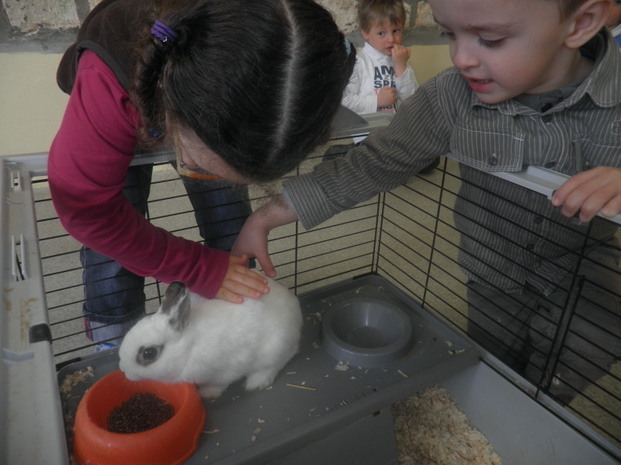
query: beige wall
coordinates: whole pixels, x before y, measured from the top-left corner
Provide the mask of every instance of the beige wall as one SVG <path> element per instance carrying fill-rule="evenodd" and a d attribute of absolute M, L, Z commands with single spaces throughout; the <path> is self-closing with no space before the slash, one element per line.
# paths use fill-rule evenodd
<path fill-rule="evenodd" d="M 25 53 L 0 53 L 0 155 L 7 155 L 42 152 L 47 152 L 61 120 L 67 98 L 58 88 L 55 81 L 55 71 L 61 55 L 57 54 Z M 450 66 L 447 47 L 443 45 L 411 46 L 412 54 L 411 61 L 419 82 L 422 83 L 441 70 Z"/>
<path fill-rule="evenodd" d="M 452 66 L 447 45 L 419 45 L 409 47 L 411 51 L 410 63 L 414 70 L 419 84 L 423 83 L 441 71 Z"/>
<path fill-rule="evenodd" d="M 1 53 L 0 58 L 0 155 L 42 152 L 46 152 L 59 125 L 67 98 L 57 87 L 55 81 L 55 70 L 60 58 L 61 54 L 21 53 Z"/>

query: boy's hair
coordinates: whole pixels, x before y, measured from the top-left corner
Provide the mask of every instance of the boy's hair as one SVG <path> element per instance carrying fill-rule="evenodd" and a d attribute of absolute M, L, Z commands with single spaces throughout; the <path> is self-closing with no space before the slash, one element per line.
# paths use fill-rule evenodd
<path fill-rule="evenodd" d="M 339 31 L 329 12 L 311 0 L 156 0 L 150 17 L 145 19 L 144 43 L 140 45 L 141 57 L 132 88 L 132 96 L 143 120 L 142 140 L 149 141 L 149 132 L 157 135 L 157 141 L 173 139 L 177 124 L 193 130 L 204 144 L 241 175 L 257 182 L 271 181 L 294 169 L 318 144 L 326 141 L 330 123 L 337 110 L 355 62 L 355 50 L 346 48 L 343 34 Z M 164 23 L 179 36 L 173 41 L 163 42 L 151 36 L 150 29 L 156 19 Z"/>
<path fill-rule="evenodd" d="M 402 0 L 359 0 L 358 7 L 358 18 L 360 29 L 366 32 L 376 24 L 380 24 L 387 20 L 392 24 L 401 25 L 405 25 L 406 17 L 405 7 Z"/>
<path fill-rule="evenodd" d="M 557 2 L 559 6 L 560 14 L 562 20 L 567 18 L 583 4 L 587 0 L 552 0 Z"/>

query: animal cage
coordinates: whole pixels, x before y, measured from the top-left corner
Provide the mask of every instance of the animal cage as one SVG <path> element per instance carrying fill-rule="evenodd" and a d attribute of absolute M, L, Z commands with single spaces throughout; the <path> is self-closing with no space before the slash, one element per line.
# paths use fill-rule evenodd
<path fill-rule="evenodd" d="M 307 232 L 297 223 L 273 230 L 269 245 L 279 280 L 299 295 L 305 312 L 305 335 L 309 342 L 285 369 L 271 390 L 246 394 L 233 385 L 229 398 L 206 404 L 210 426 L 222 432 L 218 438 L 203 436 L 199 451 L 188 463 L 240 464 L 333 463 L 397 464 L 389 405 L 433 384 L 446 386 L 477 427 L 485 433 L 506 464 L 615 464 L 621 459 L 621 362 L 577 374 L 590 382 L 568 405 L 554 395 L 555 378 L 528 379 L 503 362 L 498 354 L 469 337 L 468 279 L 459 264 L 461 231 L 455 226 L 455 205 L 462 181 L 457 163 L 446 156 L 432 173 L 417 176 L 393 191 L 375 197 Z M 1 328 L 3 359 L 0 378 L 1 464 L 67 464 L 72 451 L 62 383 L 66 374 L 96 372 L 90 383 L 117 365 L 116 350 L 95 352 L 95 344 L 85 337 L 82 319 L 82 271 L 79 259 L 80 245 L 65 233 L 54 212 L 46 180 L 46 154 L 2 157 L 2 270 L 3 294 Z M 378 296 L 414 310 L 414 328 L 420 331 L 415 349 L 401 362 L 389 361 L 376 368 L 341 363 L 336 356 L 324 353 L 321 340 L 314 341 L 318 324 L 314 319 L 334 294 L 342 300 L 367 295 L 373 300 Z M 164 152 L 137 161 L 155 164 L 147 215 L 150 221 L 180 236 L 199 241 L 193 211 L 178 176 Z M 587 276 L 575 276 L 565 313 L 559 316 L 548 352 L 541 355 L 545 367 L 557 367 L 573 335 L 575 318 L 587 318 L 573 309 Z M 499 173 L 505 180 L 549 197 L 565 178 L 546 169 L 530 167 L 521 173 Z M 165 285 L 148 278 L 145 285 L 148 313 L 158 308 Z M 250 187 L 252 207 L 262 205 L 279 186 Z M 326 147 L 321 147 L 297 169 L 301 174 L 321 162 Z M 617 338 L 621 329 L 618 325 L 598 329 Z M 356 132 L 335 132 L 330 146 Z M 269 418 L 259 429 L 249 418 Z M 601 341 L 589 341 L 605 352 L 612 350 Z M 269 413 L 282 410 L 287 405 L 286 419 Z M 593 241 L 588 229 L 584 236 L 585 247 Z M 621 289 L 601 289 L 616 296 Z M 620 308 L 602 308 L 602 312 L 619 312 Z M 511 227 L 528 229 L 528 225 L 512 223 Z M 291 386 L 306 386 L 304 390 L 287 389 Z M 313 395 L 313 408 L 306 404 Z M 232 437 L 224 435 L 228 425 Z"/>

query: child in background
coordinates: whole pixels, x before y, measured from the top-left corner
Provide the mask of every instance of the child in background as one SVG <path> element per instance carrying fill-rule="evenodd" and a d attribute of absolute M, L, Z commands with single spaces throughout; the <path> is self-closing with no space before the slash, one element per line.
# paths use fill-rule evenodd
<path fill-rule="evenodd" d="M 355 68 L 343 95 L 342 105 L 360 115 L 374 113 L 380 111 L 395 111 L 399 103 L 414 93 L 418 86 L 414 72 L 408 62 L 411 52 L 402 45 L 406 14 L 402 0 L 359 0 L 357 9 L 360 31 L 366 42 L 363 48 L 357 51 Z M 365 136 L 353 137 L 353 143 L 346 145 L 333 145 L 326 150 L 323 160 L 330 160 L 345 153 L 363 140 Z"/>
<path fill-rule="evenodd" d="M 614 217 L 621 211 L 621 53 L 605 25 L 611 3 L 606 0 L 428 0 L 436 21 L 448 39 L 453 66 L 425 83 L 399 109 L 388 127 L 376 129 L 358 146 L 339 159 L 317 165 L 313 172 L 286 180 L 283 195 L 253 213 L 244 226 L 232 251 L 256 257 L 268 276 L 276 274 L 267 250 L 267 234 L 273 228 L 299 219 L 307 230 L 376 194 L 400 186 L 436 157 L 449 153 L 460 161 L 461 187 L 454 209 L 456 227 L 461 233 L 459 264 L 468 278 L 469 335 L 491 353 L 565 403 L 604 374 L 621 355 L 621 275 L 617 225 L 596 216 Z M 549 200 L 535 192 L 492 175 L 493 171 L 521 171 L 525 165 L 543 166 L 571 176 Z M 558 364 L 546 365 L 561 318 L 575 308 Z"/>
<path fill-rule="evenodd" d="M 70 95 L 63 120 L 49 152 L 48 175 L 52 199 L 59 218 L 68 233 L 84 245 L 81 255 L 85 288 L 84 318 L 87 331 L 93 341 L 118 343 L 132 323 L 145 314 L 144 276 L 149 276 L 166 283 L 179 281 L 201 296 L 239 303 L 245 298 L 258 298 L 269 291 L 265 278 L 244 266 L 246 260 L 174 235 L 150 223 L 143 217 L 152 166 L 130 166 L 138 151 L 172 149 L 177 152 L 178 168 L 191 175 L 222 178 L 237 183 L 263 182 L 275 179 L 294 168 L 325 138 L 354 65 L 356 52 L 344 47 L 344 37 L 327 11 L 311 0 L 103 0 L 91 11 L 79 30 L 77 40 L 63 56 L 56 76 L 60 87 Z M 201 204 L 192 200 L 198 217 L 204 217 Z M 209 197 L 208 202 L 220 203 L 223 199 Z M 210 222 L 200 228 L 218 227 Z M 201 180 L 194 182 L 199 191 Z"/>
<path fill-rule="evenodd" d="M 413 69 L 409 65 L 410 51 L 402 45 L 406 14 L 402 0 L 360 0 L 358 4 L 358 18 L 361 33 L 366 42 L 363 48 L 358 51 L 355 67 L 342 99 L 342 105 L 359 114 L 366 114 L 382 111 L 395 111 L 400 103 L 413 94 L 418 85 Z"/>

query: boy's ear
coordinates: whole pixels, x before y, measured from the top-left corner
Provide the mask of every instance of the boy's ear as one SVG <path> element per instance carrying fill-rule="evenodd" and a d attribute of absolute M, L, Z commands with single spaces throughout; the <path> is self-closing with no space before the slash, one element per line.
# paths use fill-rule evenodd
<path fill-rule="evenodd" d="M 606 23 L 611 3 L 610 0 L 587 0 L 573 13 L 570 20 L 571 28 L 564 44 L 570 48 L 578 48 L 586 43 L 599 32 Z"/>

